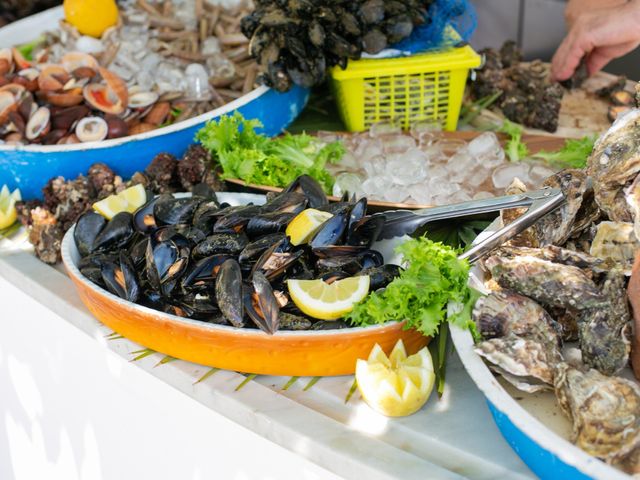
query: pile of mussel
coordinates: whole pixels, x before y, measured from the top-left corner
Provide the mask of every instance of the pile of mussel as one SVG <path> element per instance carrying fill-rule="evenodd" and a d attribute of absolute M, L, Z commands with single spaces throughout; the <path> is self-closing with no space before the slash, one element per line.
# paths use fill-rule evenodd
<path fill-rule="evenodd" d="M 93 56 L 79 52 L 66 53 L 59 64 L 53 64 L 26 60 L 17 49 L 0 48 L 0 140 L 9 144 L 69 144 L 91 142 L 137 134 L 155 129 L 166 121 L 171 113 L 170 103 L 161 101 L 157 93 L 130 89 L 118 75 L 100 66 Z"/>
<path fill-rule="evenodd" d="M 289 298 L 286 279 L 322 279 L 328 283 L 355 275 L 369 275 L 371 290 L 383 288 L 400 273 L 400 266 L 385 264 L 382 255 L 371 247 L 384 225 L 383 218 L 366 215 L 367 201 L 344 198 L 339 202 L 330 204 L 321 187 L 311 177 L 301 176 L 280 194 L 269 197 L 264 205 L 231 206 L 219 203 L 215 193 L 205 185 L 197 185 L 191 196 L 159 195 L 132 214 L 120 212 L 109 221 L 93 211 L 85 213 L 78 221 L 73 235 L 81 258 L 78 269 L 91 281 L 123 299 L 178 316 L 242 328 L 259 328 L 270 334 L 280 330 L 338 329 L 349 326 L 344 320 L 327 321 L 310 318 L 304 315 Z M 307 208 L 313 208 L 333 214 L 319 228 L 308 244 L 294 246 L 284 232 L 294 217 Z"/>

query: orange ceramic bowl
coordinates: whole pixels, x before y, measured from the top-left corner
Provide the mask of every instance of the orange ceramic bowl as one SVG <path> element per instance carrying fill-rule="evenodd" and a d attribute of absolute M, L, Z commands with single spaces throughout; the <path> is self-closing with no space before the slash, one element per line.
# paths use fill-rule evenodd
<path fill-rule="evenodd" d="M 320 331 L 282 331 L 270 336 L 258 329 L 241 329 L 178 317 L 126 301 L 108 292 L 95 284 L 81 274 L 77 267 L 80 258 L 74 242 L 72 228 L 67 233 L 62 244 L 62 258 L 68 274 L 75 285 L 82 301 L 98 320 L 125 337 L 146 347 L 170 356 L 199 364 L 235 371 L 267 375 L 300 376 L 326 376 L 354 374 L 357 358 L 367 358 L 373 346 L 378 343 L 388 354 L 399 338 L 403 340 L 408 352 L 414 353 L 428 343 L 428 339 L 415 330 L 403 330 L 404 323 L 392 322 L 378 326 Z"/>

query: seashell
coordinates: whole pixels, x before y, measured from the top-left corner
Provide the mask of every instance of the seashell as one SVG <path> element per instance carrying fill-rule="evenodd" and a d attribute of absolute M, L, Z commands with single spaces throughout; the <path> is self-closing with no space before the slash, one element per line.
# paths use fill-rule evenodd
<path fill-rule="evenodd" d="M 6 144 L 13 145 L 24 144 L 24 137 L 21 133 L 17 132 L 14 132 L 7 135 L 4 140 L 5 140 Z"/>
<path fill-rule="evenodd" d="M 129 98 L 127 85 L 118 75 L 104 68 L 99 67 L 99 72 L 102 77 L 111 91 L 118 97 L 123 106 L 128 105 Z"/>
<path fill-rule="evenodd" d="M 126 136 L 129 134 L 129 128 L 125 121 L 121 118 L 113 115 L 104 116 L 108 126 L 108 131 L 107 138 L 118 138 Z"/>
<path fill-rule="evenodd" d="M 63 138 L 67 135 L 67 131 L 59 129 L 52 130 L 46 135 L 42 139 L 42 143 L 48 145 L 52 145 L 56 144 Z"/>
<path fill-rule="evenodd" d="M 157 127 L 154 125 L 147 123 L 140 123 L 131 127 L 130 126 L 129 133 L 131 135 L 135 135 L 145 133 L 156 129 Z"/>
<path fill-rule="evenodd" d="M 11 62 L 3 58 L 0 58 L 0 75 L 5 75 L 11 72 L 12 66 L 13 66 Z"/>
<path fill-rule="evenodd" d="M 0 87 L 0 91 L 7 91 L 11 93 L 14 97 L 16 99 L 23 95 L 27 90 L 24 86 L 16 83 L 10 83 L 2 87 Z"/>
<path fill-rule="evenodd" d="M 149 112 L 144 118 L 144 121 L 147 123 L 158 126 L 165 122 L 171 110 L 170 102 L 157 102 Z"/>
<path fill-rule="evenodd" d="M 38 78 L 38 85 L 41 91 L 56 91 L 61 90 L 68 81 L 70 77 L 67 71 L 63 67 L 56 65 L 51 65 L 44 68 Z"/>
<path fill-rule="evenodd" d="M 40 73 L 40 71 L 36 68 L 29 68 L 27 69 L 21 70 L 18 74 L 18 76 L 23 77 L 30 81 L 35 80 L 39 77 Z"/>
<path fill-rule="evenodd" d="M 14 62 L 13 58 L 13 55 L 11 49 L 12 48 L 1 48 L 0 51 L 0 59 L 5 60 L 9 63 L 11 67 L 11 72 L 13 69 Z"/>
<path fill-rule="evenodd" d="M 61 129 L 67 131 L 71 129 L 74 123 L 90 114 L 90 111 L 88 107 L 84 105 L 77 105 L 62 110 L 53 114 L 52 117 L 52 127 L 55 129 Z"/>
<path fill-rule="evenodd" d="M 26 124 L 22 116 L 16 111 L 10 111 L 8 118 L 9 123 L 14 127 L 14 130 L 24 135 L 26 128 Z"/>
<path fill-rule="evenodd" d="M 51 115 L 50 110 L 46 107 L 40 107 L 31 117 L 26 126 L 25 135 L 27 139 L 32 141 L 44 136 L 50 131 L 50 119 Z"/>
<path fill-rule="evenodd" d="M 73 133 L 69 135 L 60 139 L 57 143 L 59 145 L 72 144 L 76 144 L 80 143 L 79 139 L 78 138 L 75 134 L 76 133 Z"/>
<path fill-rule="evenodd" d="M 8 84 L 11 83 L 9 79 L 5 76 L 0 75 L 0 87 Z"/>
<path fill-rule="evenodd" d="M 152 105 L 158 101 L 159 95 L 153 92 L 139 92 L 129 96 L 128 107 L 134 109 L 142 109 Z"/>
<path fill-rule="evenodd" d="M 14 96 L 11 92 L 7 91 L 0 91 L 0 125 L 5 123 L 7 120 L 10 112 L 15 111 L 17 108 L 16 100 Z"/>
<path fill-rule="evenodd" d="M 96 70 L 90 67 L 86 66 L 82 66 L 77 68 L 72 71 L 72 75 L 76 80 L 83 79 L 90 79 L 94 78 L 97 74 Z"/>
<path fill-rule="evenodd" d="M 78 123 L 75 130 L 75 134 L 80 141 L 84 143 L 89 142 L 102 141 L 107 137 L 108 131 L 108 124 L 102 117 L 86 117 L 81 120 Z"/>
<path fill-rule="evenodd" d="M 22 85 L 28 90 L 32 92 L 37 91 L 38 87 L 38 78 L 40 74 L 39 70 L 35 68 L 29 68 L 21 71 L 18 74 L 14 79 L 14 82 Z"/>
<path fill-rule="evenodd" d="M 37 106 L 34 101 L 33 96 L 30 92 L 26 92 L 18 98 L 16 102 L 18 111 L 23 118 L 24 119 L 28 120 L 37 108 Z"/>
<path fill-rule="evenodd" d="M 84 87 L 83 92 L 84 99 L 94 108 L 103 112 L 118 115 L 124 113 L 126 105 L 121 100 L 114 91 L 107 86 L 100 84 L 90 84 Z"/>
<path fill-rule="evenodd" d="M 69 92 L 60 93 L 50 92 L 45 97 L 47 101 L 53 105 L 63 107 L 69 107 L 78 105 L 82 103 L 84 99 L 83 95 L 81 93 Z"/>
<path fill-rule="evenodd" d="M 12 56 L 16 66 L 18 70 L 21 70 L 32 67 L 32 63 L 24 58 L 24 57 L 20 51 L 16 48 L 12 48 Z"/>
<path fill-rule="evenodd" d="M 87 67 L 95 71 L 99 68 L 98 62 L 93 56 L 86 53 L 75 51 L 77 52 L 70 52 L 64 55 L 61 60 L 61 65 L 69 72 L 73 72 L 77 69 L 83 67 Z"/>

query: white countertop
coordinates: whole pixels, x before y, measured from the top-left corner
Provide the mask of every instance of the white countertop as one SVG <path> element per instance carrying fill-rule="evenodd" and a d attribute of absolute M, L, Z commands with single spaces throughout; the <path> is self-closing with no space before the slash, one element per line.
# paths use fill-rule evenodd
<path fill-rule="evenodd" d="M 34 256 L 5 242 L 0 254 L 0 393 L 6 436 L 0 435 L 0 478 L 56 478 L 117 478 L 192 479 L 217 478 L 250 479 L 258 478 L 459 479 L 535 478 L 502 438 L 481 395 L 468 376 L 454 353 L 449 360 L 446 391 L 440 400 L 435 393 L 421 411 L 409 417 L 391 420 L 372 411 L 356 394 L 345 404 L 354 377 L 324 377 L 307 391 L 302 391 L 311 378 L 299 378 L 287 391 L 281 390 L 290 378 L 259 376 L 236 391 L 245 376 L 224 370 L 197 382 L 211 369 L 179 360 L 158 364 L 165 356 L 157 352 L 132 362 L 142 347 L 125 339 L 107 339 L 112 332 L 92 317 L 81 303 L 70 280 L 62 272 L 40 262 Z"/>

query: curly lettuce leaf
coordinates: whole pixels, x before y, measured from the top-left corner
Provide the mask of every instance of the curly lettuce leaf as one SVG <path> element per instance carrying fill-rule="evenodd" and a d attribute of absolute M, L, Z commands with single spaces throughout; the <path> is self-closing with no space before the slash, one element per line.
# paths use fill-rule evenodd
<path fill-rule="evenodd" d="M 508 135 L 509 137 L 505 145 L 505 152 L 512 162 L 517 162 L 523 159 L 529 155 L 529 151 L 527 145 L 522 142 L 523 127 L 508 120 L 505 120 L 499 131 Z"/>
<path fill-rule="evenodd" d="M 396 249 L 402 255 L 408 267 L 382 291 L 373 293 L 354 308 L 346 318 L 355 325 L 365 325 L 380 324 L 392 320 L 407 321 L 407 328 L 415 328 L 427 336 L 432 336 L 438 331 L 440 324 L 447 320 L 463 328 L 471 328 L 471 309 L 477 297 L 468 286 L 469 263 L 458 258 L 459 251 L 441 243 L 434 242 L 426 237 L 409 240 Z"/>
<path fill-rule="evenodd" d="M 562 168 L 571 168 L 578 169 L 586 167 L 587 159 L 591 154 L 595 143 L 597 139 L 597 135 L 588 135 L 578 139 L 567 139 L 562 149 L 553 152 L 541 151 L 533 155 L 534 158 L 540 158 L 545 160 L 552 165 Z"/>

